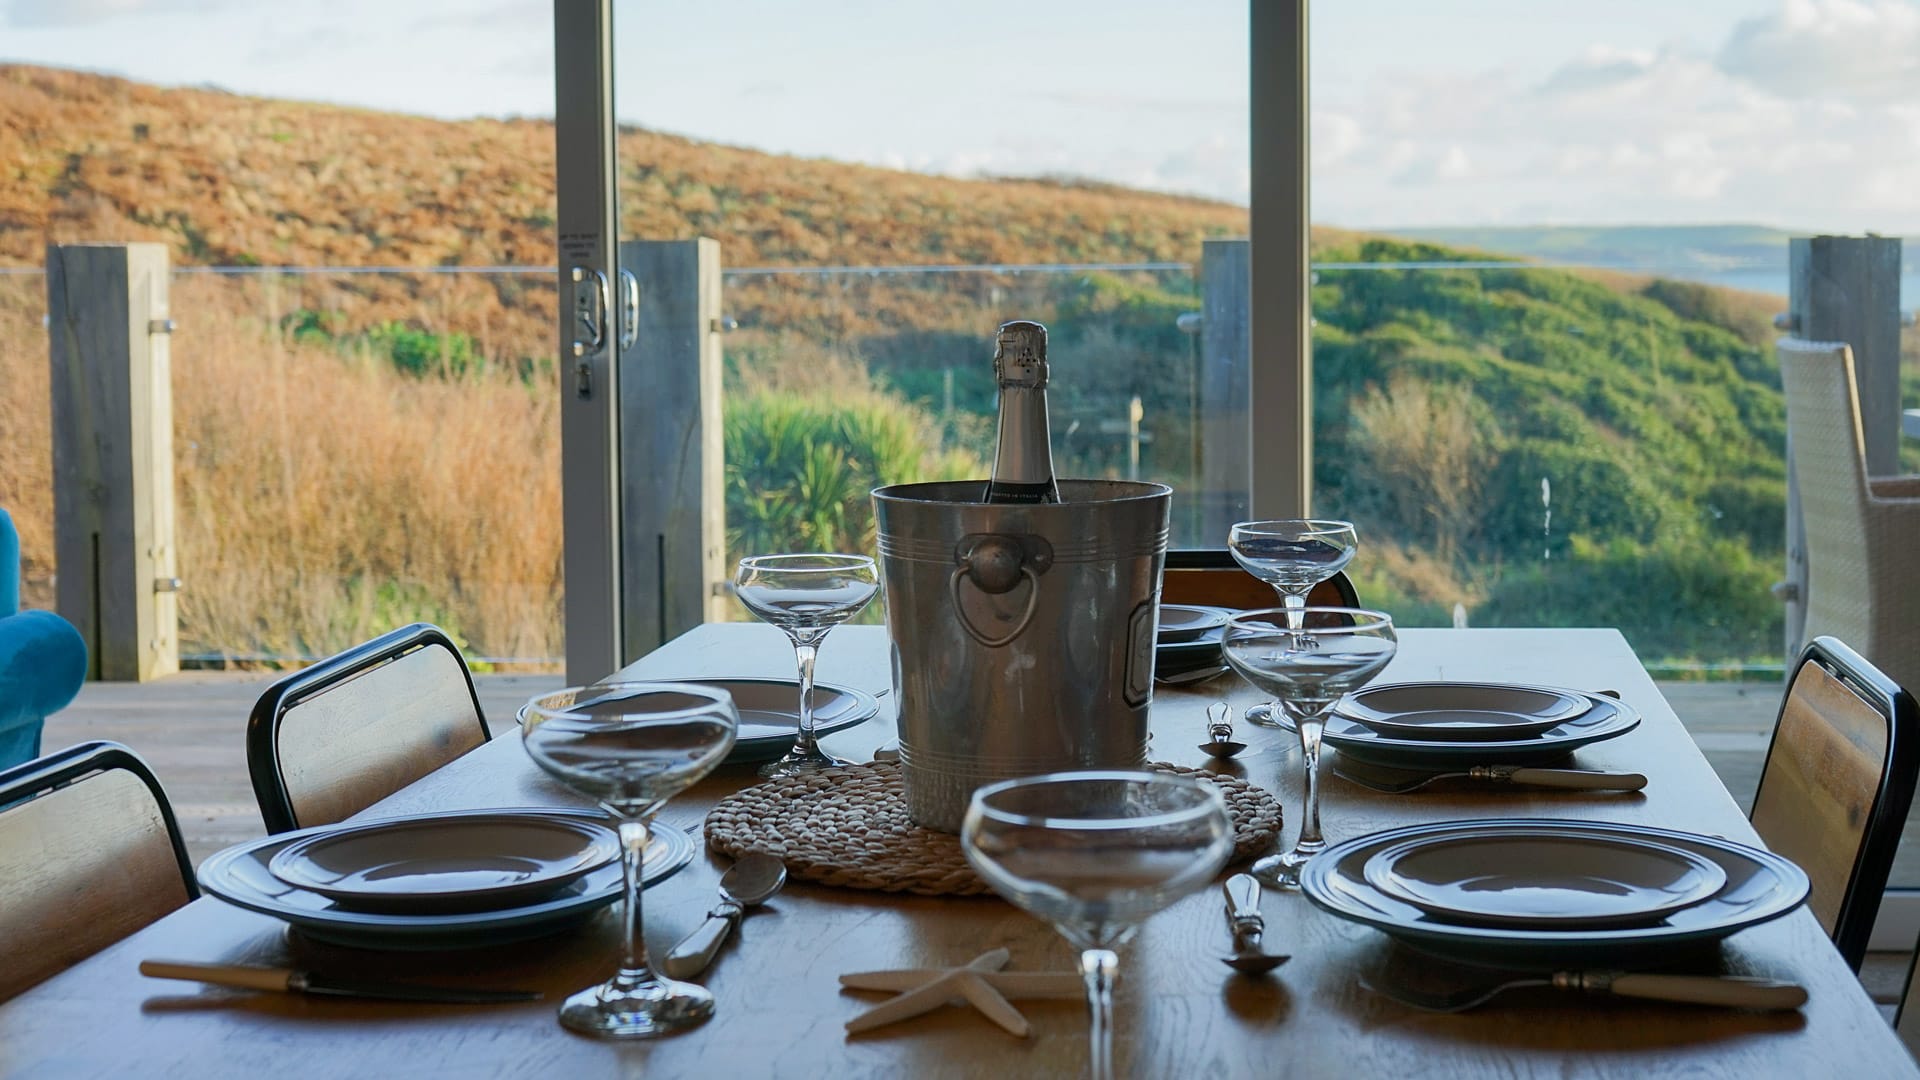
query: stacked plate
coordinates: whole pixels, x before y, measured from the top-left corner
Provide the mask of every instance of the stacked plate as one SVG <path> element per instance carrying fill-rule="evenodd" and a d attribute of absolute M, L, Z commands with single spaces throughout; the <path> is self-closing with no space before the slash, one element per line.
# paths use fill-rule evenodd
<path fill-rule="evenodd" d="M 1336 844 L 1311 861 L 1302 874 L 1302 889 L 1315 904 L 1339 917 L 1375 927 L 1416 948 L 1470 962 L 1551 969 L 1593 962 L 1613 967 L 1655 958 L 1679 945 L 1710 942 L 1793 911 L 1808 896 L 1808 878 L 1797 866 L 1775 854 L 1714 837 L 1619 823 L 1516 819 L 1440 822 L 1401 828 Z"/>
<path fill-rule="evenodd" d="M 1638 725 L 1641 717 L 1626 704 L 1610 697 L 1569 690 L 1488 683 L 1411 682 L 1371 686 L 1342 699 L 1328 717 L 1323 741 L 1358 760 L 1395 767 L 1440 769 L 1487 764 L 1544 764 L 1564 757 L 1579 747 L 1624 735 Z"/>
<path fill-rule="evenodd" d="M 1155 659 L 1155 678 L 1164 681 L 1198 681 L 1224 671 L 1226 666 L 1222 650 L 1225 627 L 1233 613 L 1224 608 L 1162 604 L 1159 609 Z"/>
<path fill-rule="evenodd" d="M 285 920 L 311 938 L 338 944 L 389 949 L 461 948 L 530 938 L 557 931 L 620 897 L 623 885 L 619 842 L 598 811 L 555 809 L 457 811 L 313 828 L 255 840 L 218 853 L 202 863 L 197 876 L 203 890 L 232 904 Z M 695 845 L 683 831 L 656 822 L 644 858 L 643 881 L 647 885 L 671 875 L 691 860 Z"/>
<path fill-rule="evenodd" d="M 725 760 L 729 763 L 746 763 L 776 760 L 790 749 L 798 732 L 799 683 L 793 679 L 750 677 L 695 678 L 670 680 L 728 690 L 740 715 L 736 744 Z M 877 715 L 879 706 L 875 696 L 857 689 L 836 684 L 816 682 L 814 688 L 814 713 L 816 734 L 822 736 L 858 725 Z M 524 724 L 524 709 L 515 719 Z"/>

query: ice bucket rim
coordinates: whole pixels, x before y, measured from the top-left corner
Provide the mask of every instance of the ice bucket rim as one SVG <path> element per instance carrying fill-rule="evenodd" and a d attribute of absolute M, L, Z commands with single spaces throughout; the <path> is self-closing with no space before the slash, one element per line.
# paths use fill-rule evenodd
<path fill-rule="evenodd" d="M 987 480 L 962 480 L 932 481 L 887 485 L 872 489 L 869 496 L 877 502 L 890 501 L 900 503 L 922 505 L 930 504 L 1008 509 L 1041 510 L 1150 501 L 1170 497 L 1174 492 L 1170 486 L 1153 482 L 1091 478 L 1060 478 L 1059 485 L 1101 485 L 1110 489 L 1123 489 L 1108 497 L 1078 498 L 1050 504 L 1017 504 L 989 503 L 981 499 L 955 499 L 935 492 L 948 492 L 957 487 L 974 486 L 984 496 Z"/>

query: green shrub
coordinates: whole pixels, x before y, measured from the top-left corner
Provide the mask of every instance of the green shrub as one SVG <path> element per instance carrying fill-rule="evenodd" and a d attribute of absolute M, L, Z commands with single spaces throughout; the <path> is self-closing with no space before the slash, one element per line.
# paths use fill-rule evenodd
<path fill-rule="evenodd" d="M 873 552 L 876 538 L 870 491 L 885 484 L 984 477 L 987 469 L 975 456 L 940 447 L 931 418 L 923 410 L 881 391 L 850 398 L 762 390 L 728 396 L 724 423 L 728 545 L 732 559 L 755 553 L 811 550 Z"/>

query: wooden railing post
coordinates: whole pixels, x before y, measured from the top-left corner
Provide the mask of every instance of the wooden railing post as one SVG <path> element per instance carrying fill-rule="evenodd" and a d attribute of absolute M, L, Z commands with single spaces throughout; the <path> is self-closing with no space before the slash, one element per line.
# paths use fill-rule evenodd
<path fill-rule="evenodd" d="M 1231 524 L 1250 517 L 1251 455 L 1248 413 L 1250 387 L 1249 305 L 1250 301 L 1250 244 L 1245 238 L 1203 241 L 1202 270 L 1201 376 L 1199 380 L 1197 409 L 1201 444 L 1198 483 L 1200 546 L 1224 547 Z"/>
<path fill-rule="evenodd" d="M 179 670 L 170 375 L 169 263 L 166 246 L 156 243 L 53 245 L 47 251 L 54 483 L 57 611 L 80 630 L 90 649 L 91 678 L 118 681 L 144 681 Z"/>
<path fill-rule="evenodd" d="M 720 249 L 716 240 L 702 238 L 688 241 L 628 241 L 619 246 L 620 284 L 614 289 L 623 331 L 619 354 L 620 474 L 622 478 L 623 663 L 629 663 L 694 626 L 723 618 L 728 600 L 718 588 L 731 578 L 725 566 Z"/>
<path fill-rule="evenodd" d="M 1803 340 L 1847 343 L 1853 352 L 1868 475 L 1896 474 L 1901 422 L 1899 373 L 1901 242 L 1900 238 L 1819 236 L 1790 239 L 1790 287 L 1787 326 L 1792 335 Z M 1786 603 L 1785 654 L 1790 663 L 1803 645 L 1806 611 L 1807 569 L 1803 520 L 1789 450 L 1786 525 L 1786 579 L 1778 589 Z"/>

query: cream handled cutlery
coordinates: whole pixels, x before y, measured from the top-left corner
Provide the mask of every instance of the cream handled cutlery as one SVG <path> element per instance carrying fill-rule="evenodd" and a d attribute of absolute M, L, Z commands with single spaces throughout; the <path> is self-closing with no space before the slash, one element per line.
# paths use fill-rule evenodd
<path fill-rule="evenodd" d="M 663 966 L 670 977 L 685 978 L 697 974 L 708 966 L 728 935 L 744 916 L 745 909 L 765 902 L 780 890 L 786 880 L 786 867 L 777 857 L 761 853 L 749 853 L 729 868 L 719 883 L 720 903 L 710 912 L 702 925 L 672 949 Z"/>
<path fill-rule="evenodd" d="M 141 974 L 153 978 L 195 981 L 233 988 L 286 993 L 302 993 L 329 996 L 462 1004 L 485 1004 L 534 1001 L 542 996 L 536 991 L 478 989 L 336 978 L 301 970 L 256 966 L 157 960 L 143 960 L 138 967 Z"/>

